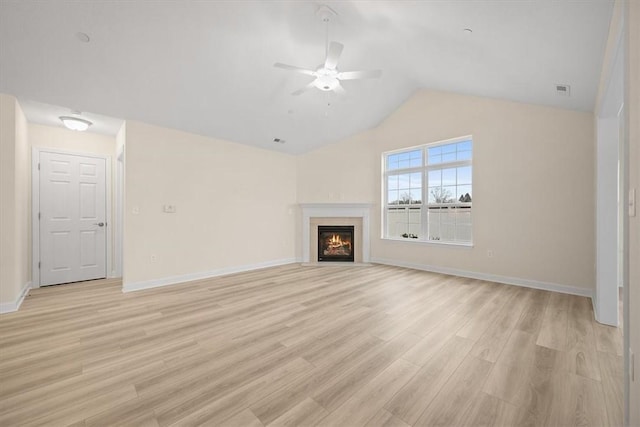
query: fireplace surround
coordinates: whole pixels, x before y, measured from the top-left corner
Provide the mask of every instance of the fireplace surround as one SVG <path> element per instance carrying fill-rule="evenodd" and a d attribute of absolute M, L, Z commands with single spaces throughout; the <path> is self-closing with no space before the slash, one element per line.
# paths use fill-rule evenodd
<path fill-rule="evenodd" d="M 370 260 L 370 210 L 373 204 L 369 203 L 301 203 L 302 222 L 301 245 L 303 264 L 322 265 L 332 265 L 332 263 L 318 262 L 318 255 L 317 228 L 321 225 L 347 225 L 354 226 L 354 265 L 368 264 Z"/>

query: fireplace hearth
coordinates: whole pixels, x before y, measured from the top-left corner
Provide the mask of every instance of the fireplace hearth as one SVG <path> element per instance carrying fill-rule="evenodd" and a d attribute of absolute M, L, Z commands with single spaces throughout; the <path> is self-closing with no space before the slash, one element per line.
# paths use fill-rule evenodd
<path fill-rule="evenodd" d="M 318 262 L 354 262 L 354 226 L 340 226 L 334 225 L 328 226 L 318 225 Z"/>

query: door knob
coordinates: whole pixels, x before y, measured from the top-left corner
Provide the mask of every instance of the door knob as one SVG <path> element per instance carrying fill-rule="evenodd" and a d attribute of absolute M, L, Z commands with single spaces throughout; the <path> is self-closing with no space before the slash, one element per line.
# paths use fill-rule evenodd
<path fill-rule="evenodd" d="M 95 223 L 92 225 L 96 225 L 100 227 L 102 227 L 106 224 L 103 222 L 98 222 L 100 223 Z"/>

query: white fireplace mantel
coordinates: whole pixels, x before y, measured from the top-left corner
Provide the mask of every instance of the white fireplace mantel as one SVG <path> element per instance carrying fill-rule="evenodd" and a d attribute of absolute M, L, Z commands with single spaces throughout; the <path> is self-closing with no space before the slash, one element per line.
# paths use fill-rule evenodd
<path fill-rule="evenodd" d="M 305 264 L 310 262 L 310 218 L 335 217 L 347 217 L 362 218 L 362 261 L 367 264 L 370 260 L 370 211 L 373 203 L 301 203 L 299 205 L 302 211 L 302 260 Z"/>

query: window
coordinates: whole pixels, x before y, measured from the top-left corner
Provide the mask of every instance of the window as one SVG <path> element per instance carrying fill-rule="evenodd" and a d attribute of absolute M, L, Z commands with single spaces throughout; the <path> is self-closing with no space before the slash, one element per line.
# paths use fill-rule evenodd
<path fill-rule="evenodd" d="M 384 233 L 385 238 L 448 243 L 470 244 L 472 240 L 471 212 L 472 204 L 472 137 L 465 137 L 383 154 L 384 166 Z"/>

